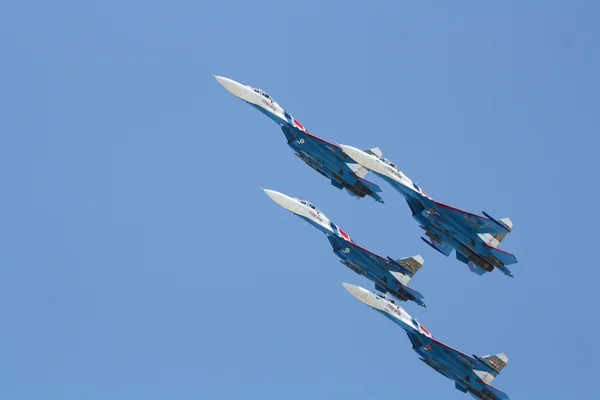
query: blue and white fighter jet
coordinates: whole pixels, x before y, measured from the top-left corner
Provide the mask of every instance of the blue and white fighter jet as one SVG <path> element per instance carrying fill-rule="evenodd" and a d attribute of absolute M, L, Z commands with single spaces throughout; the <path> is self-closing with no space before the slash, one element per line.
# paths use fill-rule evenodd
<path fill-rule="evenodd" d="M 428 330 L 393 301 L 355 285 L 344 283 L 342 284 L 353 296 L 382 314 L 405 330 L 414 350 L 423 362 L 441 374 L 454 381 L 456 389 L 464 393 L 470 393 L 474 398 L 484 400 L 508 400 L 509 398 L 506 394 L 490 385 L 492 381 L 507 364 L 508 359 L 504 352 L 496 355 L 480 357 L 467 355 L 435 339 Z"/>
<path fill-rule="evenodd" d="M 379 202 L 384 202 L 378 194 L 381 190 L 377 185 L 364 178 L 368 171 L 356 163 L 349 157 L 335 144 L 313 135 L 306 130 L 302 124 L 287 112 L 268 94 L 260 89 L 243 85 L 233 80 L 224 77 L 214 76 L 217 81 L 226 89 L 233 94 L 246 102 L 277 123 L 281 128 L 287 140 L 288 145 L 295 151 L 295 155 L 316 171 L 330 180 L 331 184 L 339 189 L 346 189 L 349 194 L 360 199 L 367 195 Z"/>
<path fill-rule="evenodd" d="M 492 271 L 495 267 L 508 276 L 513 277 L 512 273 L 506 266 L 518 262 L 515 256 L 498 248 L 499 244 L 512 229 L 512 221 L 508 218 L 497 220 L 484 212 L 485 217 L 470 213 L 434 200 L 422 189 L 397 168 L 393 163 L 383 157 L 380 149 L 363 151 L 350 146 L 340 145 L 343 151 L 355 161 L 385 180 L 404 196 L 412 212 L 413 218 L 417 220 L 429 239 L 422 238 L 423 241 L 447 257 L 455 249 L 457 259 L 467 265 L 471 271 L 479 275 Z"/>
<path fill-rule="evenodd" d="M 383 257 L 368 250 L 355 243 L 344 231 L 332 222 L 318 209 L 307 201 L 294 198 L 272 190 L 263 189 L 268 196 L 278 204 L 306 221 L 326 235 L 333 248 L 334 253 L 340 258 L 340 262 L 358 274 L 363 276 L 375 283 L 376 289 L 383 293 L 389 293 L 401 301 L 406 301 L 410 300 L 424 307 L 423 296 L 415 290 L 407 286 L 408 282 L 421 267 L 424 259 L 419 255 L 397 260 L 387 257 Z"/>

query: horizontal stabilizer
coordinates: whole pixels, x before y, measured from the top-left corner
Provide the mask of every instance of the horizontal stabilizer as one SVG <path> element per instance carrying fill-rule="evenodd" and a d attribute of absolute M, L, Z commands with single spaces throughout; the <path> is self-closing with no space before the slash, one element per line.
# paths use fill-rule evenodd
<path fill-rule="evenodd" d="M 503 266 L 501 267 L 497 267 L 501 272 L 508 276 L 512 278 L 514 278 L 514 276 L 509 268 L 505 267 L 507 266 Z"/>
<path fill-rule="evenodd" d="M 430 246 L 442 254 L 446 256 L 450 255 L 453 249 L 453 247 L 445 243 L 441 245 L 436 242 L 432 241 L 430 241 L 422 237 L 421 238 L 422 240 Z"/>
<path fill-rule="evenodd" d="M 401 290 L 410 295 L 410 296 L 414 298 L 413 301 L 417 303 L 419 305 L 423 307 L 427 307 L 423 301 L 424 298 L 422 294 L 415 290 L 407 286 L 402 286 Z"/>
<path fill-rule="evenodd" d="M 510 400 L 510 399 L 507 394 L 489 385 L 485 384 L 483 384 L 483 388 L 480 393 L 487 397 L 483 397 L 486 399 L 495 400 Z"/>
<path fill-rule="evenodd" d="M 493 257 L 505 265 L 509 265 L 514 264 L 519 262 L 514 255 L 505 251 L 499 249 L 488 245 L 484 243 L 484 247 L 488 250 Z"/>
<path fill-rule="evenodd" d="M 352 174 L 352 175 L 357 181 L 359 183 L 363 186 L 370 191 L 374 193 L 377 193 L 382 191 L 380 187 L 374 183 L 361 177 L 356 175 L 357 174 Z"/>
<path fill-rule="evenodd" d="M 407 286 L 407 281 L 411 279 L 399 272 L 392 271 L 388 271 L 395 279 L 399 281 L 400 285 L 391 285 L 388 281 L 388 292 L 399 298 L 400 300 L 404 300 L 408 299 L 413 301 L 423 307 L 427 307 L 423 301 L 424 297 L 421 293 Z"/>
<path fill-rule="evenodd" d="M 440 206 L 435 210 L 440 213 L 442 218 L 452 220 L 456 223 L 459 223 L 462 228 L 474 233 L 506 233 L 510 232 L 508 226 L 490 217 L 486 214 L 482 216 L 436 201 L 434 201 L 435 205 Z M 426 216 L 431 215 L 428 211 Z"/>

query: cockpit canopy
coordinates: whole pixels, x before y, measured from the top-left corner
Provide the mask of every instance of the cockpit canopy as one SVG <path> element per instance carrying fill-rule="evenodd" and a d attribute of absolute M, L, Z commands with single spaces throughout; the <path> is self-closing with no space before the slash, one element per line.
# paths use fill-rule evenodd
<path fill-rule="evenodd" d="M 317 212 L 317 213 L 321 213 L 319 209 L 311 203 L 305 200 L 299 200 L 301 204 L 303 204 L 309 207 Z"/>
<path fill-rule="evenodd" d="M 385 158 L 381 157 L 380 155 L 381 153 L 378 154 L 374 152 L 370 149 L 364 150 L 365 153 L 372 155 L 378 158 L 382 161 L 388 165 L 393 166 L 391 167 L 397 168 L 395 164 Z M 375 149 L 378 150 L 380 149 Z"/>
<path fill-rule="evenodd" d="M 381 157 L 380 159 L 384 162 L 392 167 L 397 168 L 395 164 L 388 160 L 388 159 Z"/>
<path fill-rule="evenodd" d="M 253 88 L 252 90 L 257 93 L 270 100 L 273 101 L 273 100 L 268 93 L 265 92 L 260 89 L 256 88 Z"/>

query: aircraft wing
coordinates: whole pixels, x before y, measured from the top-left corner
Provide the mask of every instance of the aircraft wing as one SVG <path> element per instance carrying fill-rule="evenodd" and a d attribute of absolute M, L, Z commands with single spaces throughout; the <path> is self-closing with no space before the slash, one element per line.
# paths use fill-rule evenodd
<path fill-rule="evenodd" d="M 456 361 L 465 366 L 465 372 L 470 374 L 473 369 L 489 373 L 495 376 L 498 372 L 480 358 L 476 356 L 470 356 L 455 349 L 433 338 L 431 339 L 433 348 L 435 345 L 436 350 L 449 360 Z"/>
<path fill-rule="evenodd" d="M 438 242 L 430 239 L 430 240 L 424 239 L 426 238 L 421 237 L 422 240 L 430 246 L 442 254 L 446 256 L 449 256 L 454 249 L 451 245 L 447 243 L 442 241 Z"/>
<path fill-rule="evenodd" d="M 352 192 L 354 196 L 363 197 L 367 194 L 376 200 L 382 202 L 381 197 L 375 193 L 381 192 L 381 188 L 376 184 L 366 179 L 365 176 L 368 171 L 353 160 L 335 144 L 296 127 L 282 126 L 282 129 L 287 139 L 289 145 L 296 151 L 296 155 L 312 168 L 331 180 L 331 184 L 340 189 L 346 188 Z"/>
<path fill-rule="evenodd" d="M 450 255 L 454 249 L 452 245 L 448 243 L 443 240 L 443 234 L 436 229 L 431 227 L 427 227 L 421 226 L 421 228 L 425 230 L 425 234 L 429 237 L 429 241 L 421 236 L 421 239 L 430 246 L 442 254 L 446 256 Z"/>
<path fill-rule="evenodd" d="M 507 358 L 504 353 L 493 356 L 478 357 L 474 355 L 470 356 L 455 349 L 431 337 L 426 337 L 420 336 L 407 332 L 413 346 L 413 348 L 418 347 L 427 351 L 419 351 L 422 356 L 421 360 L 440 373 L 455 381 L 457 389 L 465 393 L 470 390 L 476 398 L 490 400 L 510 400 L 507 395 L 489 384 L 500 372 L 506 365 Z M 488 375 L 488 379 L 482 380 L 480 373 L 475 374 L 475 371 L 480 371 Z M 464 383 L 469 383 L 468 389 L 456 380 L 457 377 L 461 377 Z"/>
<path fill-rule="evenodd" d="M 384 257 L 377 254 L 353 242 L 349 243 L 349 244 L 353 249 L 361 258 L 365 262 L 374 263 L 389 271 L 399 272 L 411 277 L 415 274 L 422 264 L 422 259 L 419 261 L 412 257 L 406 259 L 394 260 L 389 257 Z"/>
<path fill-rule="evenodd" d="M 395 271 L 405 273 L 397 267 L 392 259 L 389 259 L 379 255 L 357 244 L 340 238 L 334 235 L 328 235 L 328 238 L 332 245 L 335 251 L 343 253 L 344 258 L 348 258 L 360 265 L 366 266 L 367 265 L 380 267 L 388 271 Z"/>
<path fill-rule="evenodd" d="M 364 178 L 368 171 L 363 167 L 358 164 L 345 153 L 342 150 L 339 146 L 333 143 L 307 132 L 302 132 L 302 134 L 312 141 L 315 148 L 317 148 L 323 157 L 337 165 L 342 170 L 342 174 L 345 180 L 349 180 L 352 185 L 358 183 L 365 187 L 371 191 L 376 193 L 381 192 L 381 188 L 374 183 Z M 324 161 L 320 161 L 323 165 Z"/>
<path fill-rule="evenodd" d="M 310 133 L 306 130 L 302 130 L 296 127 L 283 126 L 282 129 L 288 141 L 288 145 L 296 141 L 300 145 L 304 144 L 307 141 L 312 141 L 315 146 L 321 147 L 329 152 L 334 156 L 345 163 L 350 163 L 355 164 L 357 163 L 345 153 L 342 150 L 338 145 L 328 141 Z"/>
<path fill-rule="evenodd" d="M 313 135 L 308 132 L 304 132 L 308 137 L 317 141 L 324 145 L 326 148 L 338 157 L 343 161 L 347 163 L 355 163 L 355 161 L 353 160 L 345 153 L 342 150 L 338 145 L 321 138 L 317 136 Z"/>
<path fill-rule="evenodd" d="M 499 221 L 462 210 L 434 200 L 434 205 L 438 206 L 436 212 L 439 212 L 441 217 L 453 220 L 461 223 L 463 227 L 465 227 L 475 233 L 509 233 L 511 228 Z"/>
<path fill-rule="evenodd" d="M 418 304 L 424 306 L 422 294 L 407 285 L 408 282 L 418 270 L 422 266 L 423 260 L 419 255 L 398 260 L 381 256 L 355 243 L 344 240 L 334 235 L 328 235 L 328 238 L 338 256 L 349 260 L 365 269 L 373 271 L 380 279 L 386 276 L 385 271 L 389 271 L 391 276 L 398 282 L 386 290 L 401 291 L 410 294 Z"/>

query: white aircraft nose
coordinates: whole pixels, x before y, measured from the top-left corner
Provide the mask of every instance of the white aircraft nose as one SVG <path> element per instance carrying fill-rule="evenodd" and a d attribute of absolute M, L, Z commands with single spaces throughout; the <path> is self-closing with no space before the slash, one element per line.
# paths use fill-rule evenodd
<path fill-rule="evenodd" d="M 384 310 L 384 300 L 373 293 L 359 286 L 346 283 L 342 283 L 345 289 L 356 298 L 362 302 L 372 307 L 380 310 Z"/>
<path fill-rule="evenodd" d="M 295 206 L 296 200 L 286 195 L 276 191 L 267 189 L 262 189 L 271 199 L 281 206 L 289 210 L 290 211 L 295 212 Z"/>
<path fill-rule="evenodd" d="M 218 82 L 226 89 L 233 94 L 243 100 L 253 103 L 255 103 L 254 96 L 254 92 L 250 88 L 239 83 L 231 79 L 219 76 L 213 75 Z"/>
<path fill-rule="evenodd" d="M 359 149 L 355 148 L 351 146 L 344 145 L 340 145 L 340 147 L 343 151 L 345 153 L 356 162 L 364 167 L 369 168 L 373 162 L 374 157 L 370 155 Z"/>
<path fill-rule="evenodd" d="M 364 302 L 364 300 L 369 292 L 361 287 L 351 284 L 343 282 L 342 284 L 345 289 L 355 297 L 360 300 Z"/>

